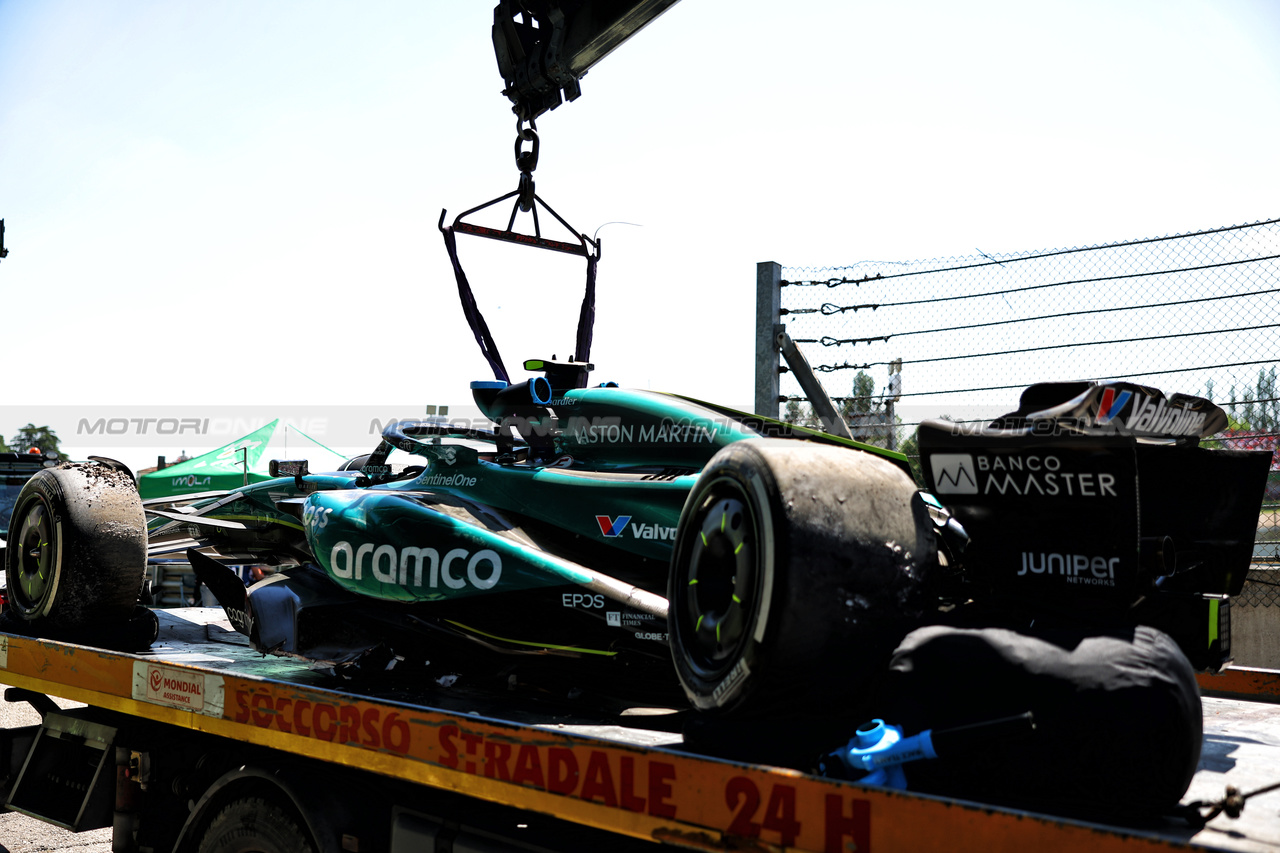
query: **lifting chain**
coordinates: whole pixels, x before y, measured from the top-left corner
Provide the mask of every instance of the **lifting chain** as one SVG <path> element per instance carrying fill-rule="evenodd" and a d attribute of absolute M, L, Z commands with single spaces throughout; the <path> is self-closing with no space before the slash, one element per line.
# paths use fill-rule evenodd
<path fill-rule="evenodd" d="M 515 143 L 515 158 L 517 167 L 521 173 L 518 191 L 518 205 L 521 212 L 528 212 L 533 209 L 535 198 L 535 187 L 532 172 L 536 169 L 539 155 L 539 140 L 536 130 L 536 123 L 530 119 L 526 128 L 524 119 L 517 118 L 517 137 Z M 529 150 L 524 150 L 523 145 L 527 142 L 531 143 Z"/>

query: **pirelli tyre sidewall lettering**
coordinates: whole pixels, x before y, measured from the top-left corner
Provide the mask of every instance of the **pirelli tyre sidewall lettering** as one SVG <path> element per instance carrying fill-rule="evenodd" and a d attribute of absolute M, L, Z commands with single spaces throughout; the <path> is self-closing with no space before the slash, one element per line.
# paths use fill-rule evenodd
<path fill-rule="evenodd" d="M 679 522 L 668 593 L 671 604 L 669 631 L 677 670 L 692 705 L 702 710 L 724 710 L 741 704 L 754 687 L 752 676 L 759 666 L 762 646 L 770 640 L 769 622 L 775 592 L 776 556 L 779 534 L 785 532 L 770 495 L 777 489 L 766 469 L 743 462 L 741 452 L 729 452 L 714 459 L 689 495 Z M 727 500 L 742 508 L 749 539 L 743 546 L 754 550 L 750 565 L 754 576 L 744 589 L 742 577 L 713 579 L 707 576 L 724 570 L 704 562 L 699 566 L 698 548 L 706 525 L 716 527 L 710 513 Z M 730 601 L 698 599 L 698 584 L 721 583 L 737 581 Z M 716 650 L 712 644 L 713 628 L 708 625 L 717 621 L 726 624 L 735 623 L 736 640 L 730 647 Z"/>
<path fill-rule="evenodd" d="M 13 608 L 25 619 L 33 620 L 48 616 L 58 595 L 58 590 L 63 577 L 63 548 L 62 521 L 53 508 L 61 503 L 61 493 L 55 481 L 37 477 L 27 483 L 15 505 L 6 557 L 7 585 Z"/>
<path fill-rule="evenodd" d="M 676 669 L 689 701 L 700 710 L 758 715 L 799 710 L 831 694 L 858 696 L 886 658 L 910 617 L 928 563 L 924 556 L 930 544 L 915 483 L 895 464 L 870 453 L 822 444 L 773 439 L 737 442 L 718 453 L 695 486 L 682 514 L 669 582 L 669 626 Z"/>

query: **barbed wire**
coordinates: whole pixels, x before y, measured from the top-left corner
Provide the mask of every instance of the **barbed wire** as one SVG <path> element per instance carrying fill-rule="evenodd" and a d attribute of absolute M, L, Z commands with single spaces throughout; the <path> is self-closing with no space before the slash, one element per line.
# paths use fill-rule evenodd
<path fill-rule="evenodd" d="M 1023 389 L 1034 383 L 1033 379 L 1009 384 L 956 389 L 949 388 L 920 392 L 901 392 L 898 396 L 907 397 L 935 396 L 945 394 L 963 394 L 990 391 Z M 1273 359 L 1260 360 L 1154 371 L 1125 373 L 1125 377 L 1133 379 L 1144 377 L 1194 372 L 1202 372 L 1211 368 L 1250 366 L 1275 363 Z M 889 366 L 890 362 L 870 362 L 872 363 L 817 366 L 813 369 L 822 372 L 832 372 L 845 369 L 869 369 L 876 366 Z M 1088 381 L 1099 382 L 1114 379 L 1116 376 L 1102 376 L 1084 377 L 1074 381 Z M 1245 400 L 1225 402 L 1221 405 L 1243 405 Z M 786 399 L 805 400 L 804 396 Z"/>
<path fill-rule="evenodd" d="M 1127 343 L 1146 342 L 1218 334 L 1224 334 L 1273 328 L 1280 328 L 1280 322 L 1249 327 L 1240 327 L 1233 329 L 1220 329 L 1115 339 L 1100 341 L 1081 341 L 1005 350 L 963 354 L 920 359 L 902 360 L 902 366 L 990 357 L 1022 354 L 1067 348 L 1101 346 Z M 888 335 L 858 339 L 858 342 L 872 343 L 876 341 L 889 341 Z M 816 365 L 813 369 L 823 372 L 845 368 L 844 366 Z M 819 342 L 809 339 L 795 338 L 795 342 Z"/>
<path fill-rule="evenodd" d="M 861 279 L 831 278 L 821 281 L 797 281 L 782 279 L 781 286 L 826 286 L 830 288 L 850 283 L 858 284 L 895 278 L 950 272 L 964 271 L 1025 261 L 1039 260 L 1073 254 L 1119 248 L 1126 248 L 1257 228 L 1280 223 L 1280 217 L 1212 229 L 1080 247 L 1033 251 L 1000 255 L 1000 261 L 978 250 L 987 263 L 959 263 L 949 267 L 916 270 L 899 274 L 865 276 Z M 863 261 L 844 269 L 850 269 L 868 263 L 903 266 L 911 266 L 913 262 L 895 262 Z M 956 258 L 941 259 L 952 262 Z"/>
<path fill-rule="evenodd" d="M 977 329 L 1005 325 L 1096 314 L 1141 310 L 1188 305 L 1276 293 L 1280 293 L 1280 287 L 1264 290 L 1218 296 L 1179 300 L 1138 305 L 1116 306 L 1040 315 L 1015 319 L 896 332 L 871 338 L 839 339 L 827 336 L 817 339 L 794 338 L 796 343 L 820 343 L 827 347 L 860 342 L 888 341 L 892 338 L 926 334 Z"/>
<path fill-rule="evenodd" d="M 825 303 L 818 309 L 790 309 L 783 313 L 820 313 L 827 316 L 869 308 L 874 311 L 880 308 L 916 306 L 1015 294 L 1079 284 L 1084 284 L 1201 271 L 1218 268 L 1277 259 L 1280 255 L 1269 255 L 1226 262 L 1174 269 L 1142 272 L 1056 282 L 963 295 L 882 303 L 871 303 L 849 306 L 838 306 L 832 303 Z M 1261 293 L 1276 292 L 1272 290 Z"/>

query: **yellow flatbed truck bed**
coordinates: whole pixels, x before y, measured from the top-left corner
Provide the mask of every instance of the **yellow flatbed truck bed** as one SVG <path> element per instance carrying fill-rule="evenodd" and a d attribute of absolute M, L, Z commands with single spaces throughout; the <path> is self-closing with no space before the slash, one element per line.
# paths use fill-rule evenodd
<path fill-rule="evenodd" d="M 700 850 L 911 851 L 1186 850 L 1280 851 L 1280 790 L 1252 797 L 1237 820 L 1221 814 L 1201 829 L 1173 820 L 1158 826 L 1106 826 L 831 780 L 793 770 L 723 760 L 685 751 L 679 732 L 681 712 L 646 709 L 594 717 L 555 705 L 443 686 L 343 688 L 305 663 L 259 655 L 231 630 L 220 608 L 160 610 L 161 636 L 146 654 L 130 654 L 0 633 L 0 677 L 10 701 L 29 699 L 45 713 L 43 726 L 5 731 L 0 749 L 7 807 L 77 830 L 113 825 L 113 850 L 218 850 L 219 837 L 267 824 L 293 824 L 298 831 L 265 850 L 377 851 L 653 849 L 653 842 Z M 1254 669 L 1203 680 L 1205 737 L 1202 761 L 1186 801 L 1220 799 L 1229 784 L 1248 793 L 1280 779 L 1280 673 Z M 61 713 L 40 695 L 84 702 L 85 708 Z"/>

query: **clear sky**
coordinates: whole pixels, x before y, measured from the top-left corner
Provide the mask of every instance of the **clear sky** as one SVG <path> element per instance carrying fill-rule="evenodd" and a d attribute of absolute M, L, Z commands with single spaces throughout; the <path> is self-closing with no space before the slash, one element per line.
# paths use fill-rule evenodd
<path fill-rule="evenodd" d="M 463 321 L 436 220 L 515 189 L 514 122 L 492 54 L 492 2 L 243 2 L 0 0 L 0 204 L 10 256 L 0 263 L 0 433 L 10 437 L 35 411 L 179 406 L 386 406 L 392 415 L 419 416 L 425 403 L 468 403 L 467 381 L 490 376 Z M 581 232 L 602 232 L 595 377 L 750 406 L 756 262 L 819 266 L 1068 246 L 1152 236 L 1270 218 L 1280 209 L 1280 4 L 1271 0 L 1123 0 L 1056 2 L 776 2 L 683 0 L 584 77 L 582 98 L 542 117 L 538 193 Z M 461 236 L 462 258 L 507 363 L 569 353 L 584 276 L 582 261 Z M 94 449 L 67 441 L 73 422 L 50 422 L 81 457 Z"/>

